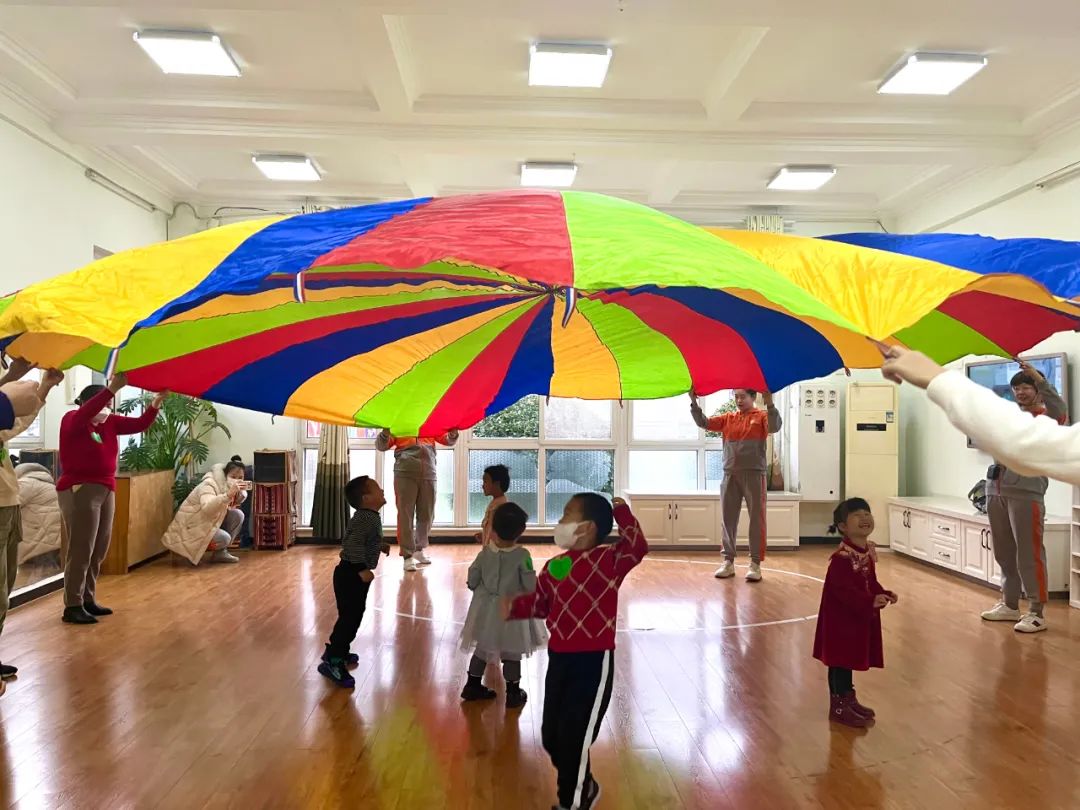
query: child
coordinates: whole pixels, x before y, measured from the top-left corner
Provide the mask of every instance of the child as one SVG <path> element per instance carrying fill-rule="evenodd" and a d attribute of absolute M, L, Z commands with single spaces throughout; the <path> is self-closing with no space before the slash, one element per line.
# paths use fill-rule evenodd
<path fill-rule="evenodd" d="M 361 624 L 370 585 L 374 579 L 380 553 L 389 554 L 389 544 L 383 541 L 381 518 L 379 512 L 386 502 L 383 490 L 375 480 L 363 475 L 349 481 L 345 491 L 347 503 L 356 511 L 350 521 L 343 539 L 340 560 L 334 571 L 333 581 L 338 617 L 317 671 L 343 688 L 353 688 L 356 683 L 346 666 L 358 664 L 359 657 L 348 650 Z"/>
<path fill-rule="evenodd" d="M 542 743 L 557 771 L 559 807 L 586 810 L 594 806 L 601 791 L 590 770 L 589 748 L 595 740 L 612 694 L 618 589 L 629 572 L 644 558 L 649 549 L 644 534 L 625 501 L 615 498 L 614 509 L 602 495 L 582 492 L 569 500 L 555 532 L 555 541 L 564 553 L 549 560 L 538 579 L 536 592 L 513 599 L 504 596 L 504 615 L 511 619 L 546 617 L 550 637 L 542 726 Z M 620 536 L 616 543 L 606 542 L 614 520 L 618 523 Z"/>
<path fill-rule="evenodd" d="M 509 503 L 505 494 L 510 488 L 510 476 L 508 467 L 499 463 L 485 468 L 483 476 L 482 490 L 484 495 L 492 499 L 486 509 L 481 525 L 481 530 L 476 536 L 477 541 L 486 544 L 492 540 L 491 531 L 492 516 L 495 510 L 503 504 Z"/>
<path fill-rule="evenodd" d="M 880 609 L 899 600 L 896 594 L 883 588 L 876 578 L 874 545 L 868 540 L 874 529 L 874 520 L 868 503 L 859 497 L 843 501 L 834 511 L 831 532 L 840 531 L 842 543 L 831 557 L 823 589 L 812 655 L 827 666 L 831 700 L 829 719 L 853 727 L 865 727 L 874 716 L 873 710 L 858 702 L 852 680 L 852 670 L 865 671 L 872 667 L 883 668 Z"/>
<path fill-rule="evenodd" d="M 504 502 L 490 514 L 490 538 L 469 568 L 467 584 L 473 595 L 461 636 L 461 650 L 474 652 L 469 665 L 467 682 L 460 696 L 465 701 L 493 699 L 497 694 L 480 682 L 488 661 L 502 661 L 504 678 L 506 682 L 506 705 L 509 710 L 525 706 L 527 695 L 520 687 L 521 659 L 547 644 L 548 635 L 543 623 L 535 619 L 520 621 L 504 621 L 501 613 L 500 598 L 535 591 L 537 579 L 528 550 L 515 544 L 525 531 L 527 516 L 522 507 L 510 502 Z M 485 472 L 485 486 L 489 478 Z"/>

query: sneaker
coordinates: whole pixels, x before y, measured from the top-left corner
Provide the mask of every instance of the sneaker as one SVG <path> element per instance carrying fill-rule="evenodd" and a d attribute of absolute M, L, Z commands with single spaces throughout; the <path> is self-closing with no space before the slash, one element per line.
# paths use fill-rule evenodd
<path fill-rule="evenodd" d="M 1044 618 L 1033 613 L 1026 613 L 1014 626 L 1014 630 L 1023 633 L 1035 633 L 1047 630 L 1048 626 Z"/>
<path fill-rule="evenodd" d="M 595 807 L 602 793 L 601 787 L 595 779 L 590 776 L 590 780 L 586 785 L 583 791 L 582 800 L 582 806 L 583 810 L 590 810 Z"/>
<path fill-rule="evenodd" d="M 221 549 L 214 552 L 210 561 L 216 563 L 239 563 L 239 558 L 233 555 L 226 549 Z"/>
<path fill-rule="evenodd" d="M 89 624 L 98 623 L 98 620 L 81 606 L 65 607 L 62 616 L 62 621 L 66 623 L 79 624 Z"/>
<path fill-rule="evenodd" d="M 0 680 L 8 680 L 17 676 L 18 668 L 14 666 L 0 664 Z"/>
<path fill-rule="evenodd" d="M 762 576 L 759 562 L 755 562 L 751 561 L 749 568 L 745 576 L 746 581 L 751 582 L 756 582 L 761 581 Z"/>
<path fill-rule="evenodd" d="M 832 695 L 829 716 L 831 721 L 855 728 L 865 728 L 870 719 L 860 714 L 855 710 L 849 693 L 848 695 Z"/>
<path fill-rule="evenodd" d="M 524 707 L 527 701 L 527 693 L 516 684 L 508 684 L 506 692 L 506 709 L 518 709 Z"/>
<path fill-rule="evenodd" d="M 433 562 L 427 556 L 423 550 L 419 550 L 413 554 L 413 557 L 420 566 L 430 565 Z"/>
<path fill-rule="evenodd" d="M 486 687 L 480 682 L 479 678 L 475 679 L 470 677 L 460 696 L 462 700 L 468 702 L 494 699 L 496 696 L 496 692 Z"/>
<path fill-rule="evenodd" d="M 351 667 L 359 666 L 359 656 L 355 653 L 350 652 L 345 655 L 344 660 L 346 666 Z M 327 644 L 321 657 L 322 662 L 329 663 L 330 659 L 329 652 L 329 645 Z"/>
<path fill-rule="evenodd" d="M 735 575 L 734 563 L 730 560 L 725 560 L 721 567 L 715 571 L 714 576 L 721 579 L 730 578 Z"/>
<path fill-rule="evenodd" d="M 1018 622 L 1022 615 L 1018 609 L 1010 608 L 1004 602 L 999 601 L 994 607 L 981 613 L 981 619 L 989 621 L 1001 621 Z"/>
<path fill-rule="evenodd" d="M 320 674 L 329 679 L 339 686 L 352 689 L 355 685 L 355 680 L 346 668 L 344 660 L 340 659 L 333 659 L 329 661 L 324 661 L 319 664 L 317 669 Z"/>
<path fill-rule="evenodd" d="M 420 565 L 416 559 L 415 553 L 412 557 L 407 558 L 404 562 L 404 572 L 414 572 L 420 570 Z"/>
<path fill-rule="evenodd" d="M 113 614 L 113 610 L 107 607 L 99 605 L 93 600 L 84 601 L 84 610 L 93 617 L 112 615 Z"/>

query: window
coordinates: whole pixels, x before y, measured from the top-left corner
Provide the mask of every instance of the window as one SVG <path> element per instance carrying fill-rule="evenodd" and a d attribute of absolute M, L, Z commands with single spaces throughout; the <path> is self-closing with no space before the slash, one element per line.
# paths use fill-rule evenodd
<path fill-rule="evenodd" d="M 699 430 L 690 413 L 690 403 L 687 396 L 666 399 L 637 401 L 632 404 L 632 441 L 668 442 L 677 441 L 696 441 L 700 438 Z"/>
<path fill-rule="evenodd" d="M 374 440 L 379 431 L 373 428 L 349 427 L 347 433 L 350 442 L 362 440 Z M 321 432 L 322 424 L 317 422 L 305 421 L 305 425 L 306 439 L 313 440 L 317 443 L 321 436 Z"/>
<path fill-rule="evenodd" d="M 545 485 L 546 523 L 555 525 L 560 519 L 566 504 L 575 493 L 587 491 L 599 492 L 612 496 L 614 492 L 614 450 L 567 450 L 545 450 Z"/>
<path fill-rule="evenodd" d="M 705 450 L 705 488 L 708 490 L 719 490 L 721 486 L 724 476 L 723 465 L 723 450 Z"/>
<path fill-rule="evenodd" d="M 538 503 L 538 450 L 498 449 L 469 450 L 468 475 L 468 524 L 481 523 L 490 499 L 482 493 L 482 480 L 485 467 L 503 463 L 509 468 L 511 483 L 507 494 L 510 500 L 522 507 L 528 514 L 530 523 L 537 523 L 539 518 Z"/>
<path fill-rule="evenodd" d="M 544 413 L 545 439 L 577 441 L 584 440 L 610 440 L 612 436 L 612 403 L 608 401 L 593 401 L 554 398 L 545 404 Z"/>
<path fill-rule="evenodd" d="M 495 414 L 489 416 L 473 428 L 472 435 L 479 439 L 498 439 L 539 438 L 540 414 L 540 398 L 536 396 L 527 396 L 516 403 Z"/>
<path fill-rule="evenodd" d="M 630 491 L 665 493 L 693 491 L 698 489 L 698 451 L 694 449 L 678 450 L 653 450 L 631 450 L 629 456 L 629 487 Z"/>

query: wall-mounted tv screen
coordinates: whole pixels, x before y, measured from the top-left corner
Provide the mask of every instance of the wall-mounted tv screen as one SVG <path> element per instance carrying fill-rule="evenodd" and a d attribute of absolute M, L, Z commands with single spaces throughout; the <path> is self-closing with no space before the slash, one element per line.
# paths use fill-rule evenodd
<path fill-rule="evenodd" d="M 997 360 L 973 362 L 966 365 L 965 371 L 969 379 L 992 390 L 1004 399 L 1015 401 L 1009 380 L 1021 369 L 1015 360 Z M 1022 358 L 1042 374 L 1067 402 L 1071 421 L 1072 405 L 1069 394 L 1067 354 L 1050 354 Z M 969 437 L 968 442 L 969 447 L 975 446 Z"/>

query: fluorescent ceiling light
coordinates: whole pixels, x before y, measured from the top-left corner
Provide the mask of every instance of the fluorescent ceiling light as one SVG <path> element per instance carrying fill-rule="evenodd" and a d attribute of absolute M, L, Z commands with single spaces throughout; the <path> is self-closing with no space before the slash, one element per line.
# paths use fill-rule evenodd
<path fill-rule="evenodd" d="M 302 155 L 291 155 L 277 154 L 273 155 L 257 154 L 251 158 L 257 167 L 268 179 L 280 181 L 303 181 L 312 182 L 321 180 L 321 174 L 310 157 Z"/>
<path fill-rule="evenodd" d="M 237 77 L 241 75 L 240 69 L 220 38 L 211 32 L 147 30 L 134 33 L 134 40 L 158 65 L 165 74 L 226 76 Z"/>
<path fill-rule="evenodd" d="M 574 163 L 552 163 L 529 162 L 521 164 L 521 186 L 526 187 L 568 187 L 573 184 L 578 166 Z"/>
<path fill-rule="evenodd" d="M 835 168 L 828 166 L 785 166 L 780 169 L 767 184 L 767 188 L 771 190 L 806 191 L 819 189 L 832 179 L 836 172 Z"/>
<path fill-rule="evenodd" d="M 604 84 L 613 50 L 605 45 L 535 43 L 530 46 L 529 86 L 548 86 L 598 88 Z"/>
<path fill-rule="evenodd" d="M 878 93 L 889 94 L 948 95 L 984 68 L 988 62 L 985 56 L 975 54 L 914 53 L 901 62 L 886 78 L 878 88 Z"/>

